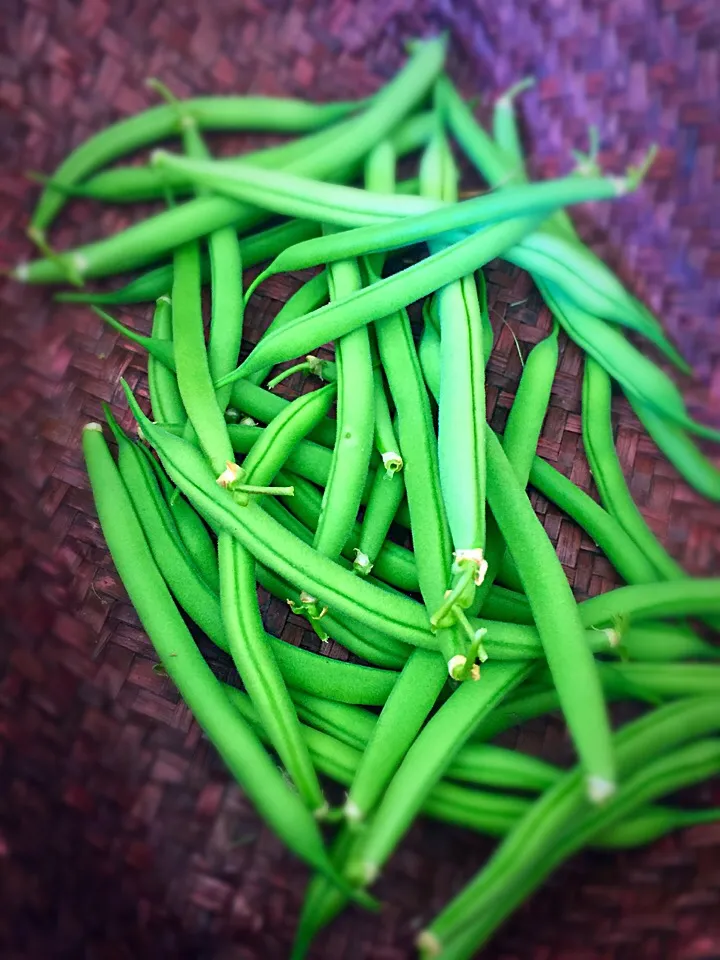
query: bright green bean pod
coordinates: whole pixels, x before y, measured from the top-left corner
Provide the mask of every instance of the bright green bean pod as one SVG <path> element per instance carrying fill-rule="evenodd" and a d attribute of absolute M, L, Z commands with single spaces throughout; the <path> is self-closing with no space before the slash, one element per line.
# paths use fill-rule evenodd
<path fill-rule="evenodd" d="M 304 102 L 264 97 L 206 97 L 182 101 L 182 109 L 192 117 L 200 129 L 219 130 L 258 129 L 296 132 L 315 129 L 346 116 L 362 104 L 356 103 L 317 105 Z M 96 170 L 133 151 L 164 139 L 182 129 L 175 105 L 168 104 L 151 108 L 115 124 L 96 134 L 75 149 L 56 170 L 53 178 L 59 185 L 71 185 L 81 181 Z M 31 222 L 31 228 L 39 232 L 46 230 L 64 204 L 64 195 L 50 186 L 43 193 L 36 206 Z"/>
<path fill-rule="evenodd" d="M 375 442 L 386 470 L 386 474 L 388 479 L 402 469 L 403 464 L 390 413 L 382 373 L 379 367 L 373 368 L 374 385 L 373 402 L 374 408 L 375 430 Z"/>
<path fill-rule="evenodd" d="M 589 356 L 585 363 L 583 383 L 583 407 L 582 414 L 583 442 L 588 461 L 603 504 L 610 514 L 615 517 L 656 568 L 662 579 L 678 579 L 686 575 L 681 566 L 668 555 L 648 526 L 634 501 L 625 481 L 615 448 L 612 431 L 611 412 L 611 381 L 607 371 Z"/>
<path fill-rule="evenodd" d="M 488 905 L 483 898 L 461 913 L 456 913 L 454 922 L 442 924 L 442 934 L 438 934 L 439 918 L 420 936 L 421 956 L 428 958 L 440 955 L 448 960 L 470 960 L 503 919 L 518 906 L 549 873 L 565 859 L 588 842 L 598 831 L 606 829 L 654 799 L 715 775 L 720 771 L 720 740 L 705 740 L 675 751 L 644 766 L 622 784 L 618 794 L 599 810 L 587 812 L 569 828 L 561 826 L 552 834 L 554 845 L 542 858 L 529 860 L 529 866 L 516 869 L 516 876 L 495 890 L 493 899 Z"/>
<path fill-rule="evenodd" d="M 178 611 L 152 558 L 126 490 L 114 465 L 98 424 L 89 424 L 83 431 L 83 448 L 99 519 L 114 562 L 131 600 L 167 672 L 195 717 L 233 774 L 269 825 L 296 854 L 324 875 L 334 877 L 334 871 L 327 858 L 319 831 L 312 817 L 300 800 L 286 785 L 254 733 L 233 707 L 197 648 Z"/>
<path fill-rule="evenodd" d="M 227 464 L 233 462 L 233 452 L 227 433 L 227 429 L 211 379 L 203 329 L 198 244 L 192 242 L 179 248 L 175 254 L 173 288 L 173 343 L 178 385 L 189 420 L 196 433 L 217 477 L 223 475 Z"/>
<path fill-rule="evenodd" d="M 440 336 L 433 323 L 429 321 L 430 311 L 430 302 L 426 299 L 423 309 L 424 324 L 418 348 L 418 356 L 426 386 L 437 404 L 439 404 L 441 371 L 440 366 Z"/>
<path fill-rule="evenodd" d="M 364 885 L 372 883 L 419 810 L 432 787 L 437 783 L 474 728 L 506 694 L 530 672 L 527 664 L 495 664 L 486 668 L 481 683 L 463 683 L 429 721 L 410 748 L 390 784 L 359 844 L 359 851 L 354 851 L 346 874 Z"/>
<path fill-rule="evenodd" d="M 470 916 L 479 915 L 477 911 L 498 897 L 507 895 L 506 883 L 518 880 L 518 864 L 534 864 L 549 856 L 557 841 L 557 833 L 564 834 L 575 815 L 588 811 L 587 797 L 583 782 L 586 772 L 577 766 L 541 796 L 516 827 L 499 846 L 485 866 L 465 888 L 435 919 L 428 930 L 442 942 L 447 933 Z M 626 726 L 614 736 L 613 743 L 623 790 L 625 778 L 639 767 L 669 753 L 675 748 L 718 729 L 720 713 L 710 697 L 687 700 L 659 708 Z M 598 816 L 615 801 L 610 799 L 598 811 Z"/>
<path fill-rule="evenodd" d="M 229 224 L 248 226 L 263 219 L 265 215 L 258 208 L 220 197 L 204 197 L 195 199 L 143 221 L 112 237 L 77 249 L 58 258 L 39 260 L 16 269 L 15 278 L 28 282 L 52 283 L 65 279 L 69 269 L 83 278 L 104 275 L 144 265 L 176 247 Z M 419 43 L 403 70 L 378 93 L 364 112 L 343 124 L 337 136 L 323 147 L 292 162 L 288 167 L 294 172 L 319 177 L 326 176 L 356 163 L 422 100 L 442 66 L 446 43 L 442 38 Z"/>
<path fill-rule="evenodd" d="M 265 331 L 263 337 L 271 331 L 282 327 L 285 323 L 317 308 L 328 302 L 329 295 L 327 271 L 323 270 L 301 286 L 282 306 Z M 260 385 L 269 375 L 272 368 L 269 366 L 256 372 L 247 378 L 250 382 Z"/>
<path fill-rule="evenodd" d="M 517 566 L 563 706 L 563 711 L 587 776 L 589 797 L 599 803 L 614 790 L 615 773 L 610 729 L 596 666 L 583 636 L 580 618 L 566 578 L 553 547 L 493 433 L 489 429 L 486 433 L 488 464 L 488 503 Z"/>
<path fill-rule="evenodd" d="M 218 386 L 245 376 L 262 367 L 310 352 L 331 338 L 337 339 L 360 326 L 383 317 L 475 270 L 506 249 L 515 237 L 524 235 L 536 222 L 531 218 L 517 218 L 490 227 L 466 238 L 391 276 L 373 283 L 352 294 L 293 321 L 261 341 L 237 370 L 219 382 Z"/>
<path fill-rule="evenodd" d="M 151 163 L 157 169 L 181 173 L 198 188 L 212 191 L 239 201 L 256 205 L 275 214 L 302 219 L 311 219 L 341 227 L 354 227 L 426 212 L 435 209 L 435 205 L 420 197 L 395 195 L 383 201 L 369 192 L 358 188 L 328 183 L 282 170 L 263 169 L 250 163 L 229 165 L 216 162 L 195 160 L 163 150 L 155 150 L 151 157 Z"/>
<path fill-rule="evenodd" d="M 556 286 L 546 279 L 537 278 L 537 285 L 557 320 L 571 338 L 602 366 L 623 388 L 638 397 L 644 402 L 652 404 L 658 411 L 677 423 L 687 427 L 693 422 L 688 415 L 682 396 L 672 380 L 658 367 L 629 343 L 620 331 L 577 306 Z"/>
<path fill-rule="evenodd" d="M 625 532 L 618 522 L 584 491 L 547 462 L 536 456 L 533 460 L 529 480 L 530 484 L 579 524 L 598 545 L 622 578 L 629 583 L 651 583 L 657 581 L 656 569 L 636 544 Z"/>
<path fill-rule="evenodd" d="M 632 625 L 621 636 L 621 653 L 630 661 L 651 662 L 655 661 L 664 662 L 683 660 L 711 660 L 720 659 L 720 646 L 703 641 L 692 629 L 683 626 L 640 622 Z"/>
<path fill-rule="evenodd" d="M 253 290 L 268 277 L 277 273 L 298 270 L 350 256 L 363 256 L 376 252 L 393 250 L 443 235 L 448 239 L 459 239 L 462 233 L 503 219 L 557 208 L 558 204 L 570 204 L 591 199 L 614 198 L 630 187 L 624 180 L 616 178 L 586 178 L 574 176 L 539 184 L 512 188 L 457 203 L 425 200 L 426 212 L 413 213 L 410 204 L 403 201 L 397 209 L 398 218 L 385 223 L 386 211 L 378 202 L 374 207 L 376 222 L 346 230 L 333 245 L 324 237 L 301 242 L 282 251 L 253 284 Z M 416 200 L 415 206 L 420 210 L 422 204 Z"/>
<path fill-rule="evenodd" d="M 585 601 L 578 606 L 581 622 L 586 626 L 600 626 L 608 624 L 618 617 L 629 617 L 641 619 L 656 619 L 691 616 L 715 615 L 720 614 L 720 578 L 684 579 L 672 582 L 639 584 L 617 588 Z"/>
<path fill-rule="evenodd" d="M 495 584 L 490 589 L 487 597 L 483 603 L 483 614 L 490 619 L 514 623 L 530 625 L 534 623 L 527 599 L 523 595 Z"/>
<path fill-rule="evenodd" d="M 175 375 L 162 363 L 150 355 L 148 359 L 148 382 L 153 419 L 160 421 L 183 423 L 186 418 L 185 410 L 179 392 Z M 157 301 L 153 318 L 152 339 L 172 339 L 172 314 L 169 296 L 163 295 Z"/>
<path fill-rule="evenodd" d="M 659 699 L 717 694 L 720 689 L 720 669 L 713 664 L 667 663 L 634 663 L 604 663 L 600 665 L 604 685 L 610 688 L 617 687 L 619 693 L 629 684 L 631 689 L 645 692 L 647 696 L 654 696 Z"/>
<path fill-rule="evenodd" d="M 361 326 L 335 341 L 335 351 L 338 377 L 336 441 L 313 544 L 317 551 L 332 559 L 340 555 L 354 528 L 369 467 L 374 437 L 374 392 L 373 367 L 367 326 Z M 361 288 L 362 280 L 358 265 L 353 261 L 339 261 L 329 267 L 329 282 L 331 303 L 349 295 Z"/>
<path fill-rule="evenodd" d="M 219 589 L 219 579 L 217 550 L 203 521 L 189 503 L 173 486 L 167 477 L 158 461 L 144 445 L 138 444 L 138 450 L 143 453 L 154 472 L 185 549 L 203 578 L 216 594 Z"/>
<path fill-rule="evenodd" d="M 493 137 L 497 146 L 504 154 L 510 165 L 510 174 L 513 181 L 526 181 L 523 152 L 514 107 L 514 100 L 522 92 L 534 84 L 534 80 L 530 78 L 525 78 L 512 86 L 496 99 L 493 111 Z"/>
<path fill-rule="evenodd" d="M 682 427 L 670 422 L 649 404 L 642 400 L 623 384 L 621 384 L 635 413 L 656 444 L 688 484 L 709 499 L 720 502 L 720 469 L 702 453 L 696 444 Z"/>
<path fill-rule="evenodd" d="M 261 433 L 258 440 L 253 444 L 242 465 L 246 473 L 246 482 L 265 486 L 271 483 L 280 469 L 285 465 L 295 449 L 301 441 L 327 414 L 335 398 L 336 388 L 333 383 L 325 387 L 301 396 L 294 400 L 275 417 Z"/>
<path fill-rule="evenodd" d="M 389 531 L 405 493 L 405 484 L 402 474 L 395 472 L 388 475 L 385 464 L 381 464 L 376 470 L 362 521 L 359 540 L 353 565 L 356 572 L 362 575 L 369 575 L 387 540 Z"/>
<path fill-rule="evenodd" d="M 126 385 L 128 402 L 146 437 L 158 452 L 168 475 L 210 522 L 226 529 L 247 546 L 259 562 L 274 569 L 279 575 L 305 590 L 336 611 L 404 642 L 434 648 L 435 642 L 427 629 L 427 618 L 422 606 L 407 598 L 380 589 L 347 571 L 290 535 L 255 503 L 239 506 L 226 491 L 218 486 L 208 465 L 197 448 L 151 423 L 144 414 Z"/>
<path fill-rule="evenodd" d="M 185 549 L 180 534 L 161 492 L 153 471 L 138 445 L 131 443 L 107 409 L 105 413 L 119 449 L 118 469 L 129 495 L 155 562 L 178 603 L 208 636 L 223 649 L 227 649 L 219 606 L 212 588 L 195 565 Z"/>
<path fill-rule="evenodd" d="M 85 289 L 60 291 L 53 296 L 58 302 L 87 302 L 97 304 L 127 304 L 154 301 L 171 290 L 174 266 L 170 263 L 150 270 L 118 289 L 107 293 Z M 247 269 L 273 257 L 288 245 L 316 236 L 321 231 L 317 224 L 307 221 L 293 220 L 260 232 L 238 238 L 243 267 Z M 201 259 L 201 278 L 203 285 L 210 281 L 210 266 L 207 256 Z"/>
<path fill-rule="evenodd" d="M 247 380 L 238 380 L 233 385 L 231 400 L 233 406 L 252 418 L 267 424 L 282 411 L 287 408 L 289 401 Z M 336 424 L 334 420 L 327 419 L 317 426 L 308 436 L 312 441 L 330 449 L 334 446 L 336 431 Z"/>
<path fill-rule="evenodd" d="M 327 805 L 304 740 L 293 704 L 271 648 L 267 645 L 255 588 L 255 562 L 247 550 L 229 535 L 221 534 L 218 542 L 221 578 L 220 597 L 224 623 L 231 655 L 270 741 L 303 800 L 316 817 L 321 818 L 327 811 Z"/>
<path fill-rule="evenodd" d="M 107 202 L 126 203 L 164 198 L 168 186 L 172 187 L 173 193 L 177 196 L 191 191 L 191 183 L 181 175 L 170 176 L 151 167 L 127 166 L 117 166 L 93 176 L 78 186 L 69 187 L 65 184 L 59 186 L 54 180 L 50 180 L 50 187 L 61 189 L 65 194 L 86 196 Z M 227 165 L 250 163 L 277 169 L 309 154 L 337 138 L 340 126 L 334 125 L 307 136 L 238 156 L 218 158 L 218 162 Z M 430 114 L 417 114 L 403 122 L 392 137 L 399 153 L 409 153 L 421 146 L 429 134 Z"/>

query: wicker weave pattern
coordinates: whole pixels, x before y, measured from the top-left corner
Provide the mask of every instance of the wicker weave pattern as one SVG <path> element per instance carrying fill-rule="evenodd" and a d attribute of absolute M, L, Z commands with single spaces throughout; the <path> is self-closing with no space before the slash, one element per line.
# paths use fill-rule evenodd
<path fill-rule="evenodd" d="M 306 873 L 262 827 L 221 766 L 166 679 L 153 671 L 153 655 L 104 549 L 78 449 L 80 428 L 109 400 L 125 425 L 130 423 L 117 386 L 121 374 L 145 397 L 145 358 L 104 328 L 86 309 L 53 305 L 47 292 L 5 283 L 0 341 L 0 429 L 3 497 L 0 501 L 0 606 L 4 624 L 0 679 L 0 949 L 7 958 L 209 957 L 236 960 L 287 957 Z M 218 0 L 199 18 L 191 5 L 92 1 L 5 5 L 0 70 L 4 170 L 0 178 L 0 262 L 10 266 L 31 252 L 22 234 L 37 190 L 21 177 L 26 168 L 48 170 L 89 133 L 149 103 L 142 79 L 157 74 L 177 93 L 247 91 L 337 98 L 369 93 L 400 64 L 404 39 L 452 27 L 452 69 L 466 91 L 491 95 L 526 73 L 540 80 L 522 102 L 537 174 L 567 169 L 570 147 L 582 146 L 587 122 L 599 122 L 606 165 L 616 170 L 655 139 L 663 147 L 648 188 L 636 198 L 587 212 L 578 219 L 586 236 L 660 312 L 700 375 L 688 398 L 706 420 L 720 427 L 720 253 L 712 210 L 719 198 L 717 98 L 720 23 L 711 0 L 585 4 L 515 2 L 479 12 L 472 3 L 231 2 Z M 484 956 L 544 960 L 720 957 L 718 829 L 707 826 L 669 838 L 646 852 L 578 858 L 508 925 Z M 419 823 L 378 888 L 391 902 L 378 920 L 348 914 L 319 942 L 315 957 L 397 960 L 411 956 L 412 933 L 472 872 L 488 845 L 457 830 Z M 720 514 L 687 489 L 638 427 L 623 400 L 617 400 L 618 446 L 637 501 L 674 554 L 693 572 L 719 570 Z M 492 314 L 498 337 L 488 379 L 493 425 L 501 427 L 521 368 L 513 333 L 523 353 L 549 329 L 549 317 L 527 278 L 499 263 L 489 271 Z M 570 344 L 564 351 L 540 452 L 587 488 L 591 482 L 580 445 L 579 396 L 580 353 Z M 579 595 L 595 593 L 615 583 L 614 571 L 574 526 L 537 497 L 535 501 Z M 62 216 L 53 238 L 61 248 L 119 229 L 137 213 L 75 201 Z M 248 318 L 247 339 L 254 341 L 289 289 L 282 276 L 263 288 Z M 536 722 L 520 734 L 521 746 L 558 757 L 569 749 L 557 725 Z M 265 597 L 267 625 L 293 643 L 313 643 L 302 621 Z M 150 317 L 132 309 L 130 319 L 146 330 Z M 703 800 L 720 803 L 717 789 L 707 787 Z M 217 672 L 228 676 L 228 663 L 215 658 Z"/>

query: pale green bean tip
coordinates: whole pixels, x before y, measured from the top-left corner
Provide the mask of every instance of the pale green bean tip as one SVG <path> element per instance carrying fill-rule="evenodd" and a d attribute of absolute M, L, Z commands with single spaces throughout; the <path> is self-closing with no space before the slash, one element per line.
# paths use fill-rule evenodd
<path fill-rule="evenodd" d="M 416 937 L 416 945 L 420 953 L 421 960 L 431 960 L 441 955 L 443 948 L 440 940 L 435 934 L 428 930 L 424 930 Z"/>
<path fill-rule="evenodd" d="M 536 83 L 536 77 L 529 76 L 520 80 L 511 86 L 499 96 L 496 102 L 496 106 L 507 107 L 511 107 L 514 99 L 523 92 L 533 87 Z"/>
<path fill-rule="evenodd" d="M 589 776 L 587 780 L 587 786 L 588 796 L 591 802 L 598 805 L 603 803 L 611 797 L 616 792 L 616 786 L 615 782 L 602 777 L 594 776 Z"/>
<path fill-rule="evenodd" d="M 83 427 L 83 431 L 91 431 L 98 432 L 102 433 L 102 427 L 100 423 L 94 422 L 89 422 Z"/>

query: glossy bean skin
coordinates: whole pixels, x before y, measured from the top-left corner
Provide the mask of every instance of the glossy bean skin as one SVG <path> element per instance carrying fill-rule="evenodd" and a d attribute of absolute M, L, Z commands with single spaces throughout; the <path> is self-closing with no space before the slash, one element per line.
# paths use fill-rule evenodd
<path fill-rule="evenodd" d="M 85 278 L 131 269 L 151 262 L 177 246 L 229 224 L 249 226 L 262 220 L 265 214 L 258 208 L 220 197 L 201 197 L 150 218 L 106 240 L 82 247 L 64 256 L 75 271 Z M 366 110 L 342 126 L 342 132 L 329 143 L 307 156 L 300 157 L 289 165 L 292 171 L 318 177 L 328 176 L 335 170 L 351 167 L 365 155 L 374 143 L 379 142 L 423 97 L 442 66 L 446 42 L 438 38 L 419 45 L 403 70 L 376 95 Z M 17 278 L 29 282 L 50 283 L 65 279 L 68 270 L 61 261 L 45 259 L 26 265 L 16 271 Z"/>
<path fill-rule="evenodd" d="M 233 774 L 271 827 L 298 856 L 325 875 L 334 876 L 315 822 L 298 797 L 289 789 L 250 727 L 243 722 L 198 650 L 177 609 L 152 558 L 126 490 L 115 467 L 98 424 L 87 425 L 83 433 L 83 448 L 99 518 L 114 562 L 138 614 L 165 668 L 187 704 Z"/>
<path fill-rule="evenodd" d="M 566 578 L 553 548 L 524 491 L 519 484 L 495 435 L 489 429 L 486 433 L 488 461 L 488 502 L 518 568 L 558 691 L 563 702 L 563 711 L 587 775 L 589 795 L 598 801 L 612 791 L 615 779 L 610 730 L 598 674 L 590 652 L 581 633 L 581 620 Z"/>
<path fill-rule="evenodd" d="M 142 427 L 144 433 L 158 452 L 168 475 L 207 519 L 230 532 L 248 547 L 259 562 L 276 570 L 281 576 L 315 596 L 339 613 L 344 613 L 400 640 L 434 648 L 435 642 L 427 631 L 427 619 L 422 607 L 411 600 L 381 590 L 349 573 L 287 533 L 254 503 L 239 507 L 227 492 L 218 487 L 211 470 L 195 447 L 151 423 L 145 416 L 128 389 L 126 393 L 134 415 Z"/>
<path fill-rule="evenodd" d="M 185 411 L 174 374 L 171 370 L 151 355 L 148 359 L 148 381 L 153 419 L 175 423 L 183 423 L 186 418 Z M 158 298 L 153 318 L 152 335 L 153 339 L 172 339 L 172 322 L 171 303 L 168 296 Z"/>
<path fill-rule="evenodd" d="M 170 291 L 172 285 L 173 267 L 170 263 L 150 270 L 118 289 L 110 292 L 91 291 L 84 288 L 80 290 L 58 291 L 53 298 L 60 302 L 88 302 L 96 304 L 127 304 L 153 301 Z M 260 232 L 239 237 L 240 253 L 245 270 L 273 257 L 288 245 L 316 236 L 321 230 L 317 224 L 307 221 L 293 220 Z M 210 265 L 207 257 L 203 257 L 201 263 L 201 277 L 203 285 L 210 281 Z"/>
<path fill-rule="evenodd" d="M 282 411 L 287 408 L 289 401 L 247 380 L 238 380 L 233 385 L 231 396 L 231 402 L 234 407 L 252 418 L 267 424 Z M 318 444 L 331 449 L 335 443 L 336 425 L 333 420 L 328 419 L 320 423 L 307 437 Z"/>
<path fill-rule="evenodd" d="M 563 834 L 577 812 L 590 809 L 583 786 L 584 771 L 576 766 L 543 795 L 497 849 L 486 865 L 454 900 L 435 919 L 428 929 L 441 941 L 449 930 L 494 898 L 498 892 L 505 894 L 504 885 L 508 878 L 517 878 L 517 864 L 539 862 L 553 847 L 557 829 Z M 711 703 L 711 698 L 695 698 L 662 707 L 627 725 L 614 735 L 613 741 L 622 783 L 636 768 L 670 752 L 674 748 L 717 729 L 720 715 Z"/>

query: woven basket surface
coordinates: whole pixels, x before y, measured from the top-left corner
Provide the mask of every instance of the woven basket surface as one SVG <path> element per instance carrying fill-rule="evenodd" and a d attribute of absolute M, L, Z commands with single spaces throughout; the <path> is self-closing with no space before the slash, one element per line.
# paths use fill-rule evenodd
<path fill-rule="evenodd" d="M 85 308 L 53 304 L 49 291 L 5 283 L 0 336 L 0 438 L 2 443 L 0 517 L 0 953 L 4 960 L 155 957 L 249 960 L 287 957 L 307 872 L 262 825 L 203 737 L 169 681 L 152 670 L 156 659 L 110 561 L 99 529 L 79 449 L 82 423 L 100 417 L 104 400 L 129 424 L 119 385 L 121 374 L 146 398 L 145 355 L 122 342 Z M 402 64 L 406 39 L 451 30 L 450 70 L 468 95 L 481 95 L 480 112 L 508 84 L 531 73 L 539 82 L 522 100 L 524 132 L 538 177 L 568 169 L 571 148 L 585 148 L 588 124 L 599 124 L 603 165 L 617 171 L 654 141 L 661 147 L 646 187 L 634 198 L 582 211 L 577 220 L 586 239 L 656 311 L 697 372 L 683 387 L 693 413 L 720 428 L 720 236 L 715 212 L 720 206 L 720 10 L 712 0 L 600 0 L 584 3 L 518 0 L 484 5 L 461 1 L 219 0 L 203 5 L 135 0 L 4 0 L 0 60 L 2 171 L 0 175 L 0 262 L 8 267 L 31 254 L 23 233 L 38 190 L 22 176 L 29 169 L 48 171 L 88 134 L 149 104 L 143 79 L 157 75 L 178 94 L 248 92 L 331 99 L 370 94 Z M 482 956 L 506 960 L 720 959 L 720 828 L 707 826 L 675 834 L 647 849 L 615 855 L 586 854 L 575 858 L 501 931 Z M 400 960 L 413 956 L 412 935 L 475 870 L 490 846 L 460 830 L 421 821 L 412 829 L 377 888 L 388 904 L 377 918 L 351 911 L 321 937 L 312 956 L 337 960 Z M 671 552 L 693 573 L 719 572 L 720 513 L 682 483 L 618 397 L 615 404 L 618 450 L 637 503 Z M 498 262 L 488 272 L 496 347 L 489 369 L 488 401 L 494 426 L 502 427 L 514 394 L 522 355 L 550 328 L 550 319 L 528 277 Z M 565 342 L 540 452 L 583 487 L 593 490 L 581 443 L 579 409 L 581 353 Z M 614 570 L 574 524 L 537 496 L 533 499 L 580 598 L 616 584 Z M 119 229 L 139 211 L 76 201 L 66 208 L 52 236 L 61 249 Z M 560 726 L 537 720 L 506 741 L 551 757 L 570 755 Z M 296 282 L 281 276 L 262 288 L 248 316 L 246 351 Z M 306 624 L 263 595 L 268 627 L 291 642 L 313 646 Z M 149 328 L 149 311 L 134 307 L 126 315 L 140 330 Z M 720 803 L 718 790 L 709 785 L 700 795 L 706 803 Z M 217 672 L 229 677 L 228 662 L 215 660 Z M 224 137 L 226 149 L 252 142 Z"/>

